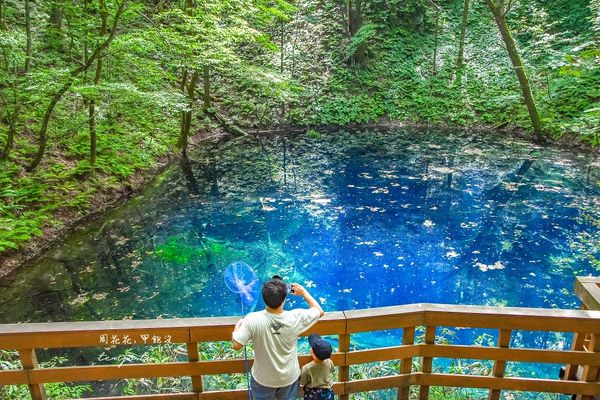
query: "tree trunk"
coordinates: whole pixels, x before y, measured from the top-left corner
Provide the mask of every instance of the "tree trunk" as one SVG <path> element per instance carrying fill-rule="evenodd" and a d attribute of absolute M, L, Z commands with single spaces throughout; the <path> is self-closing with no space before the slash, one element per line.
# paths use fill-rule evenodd
<path fill-rule="evenodd" d="M 9 157 L 11 151 L 14 145 L 14 138 L 16 134 L 16 125 L 19 113 L 18 108 L 16 108 L 13 114 L 9 116 L 9 126 L 7 138 L 7 141 L 3 150 L 0 154 L 0 161 L 7 161 Z"/>
<path fill-rule="evenodd" d="M 284 21 L 281 21 L 280 24 L 281 29 L 280 36 L 280 73 L 284 73 L 284 54 L 285 34 L 285 28 Z"/>
<path fill-rule="evenodd" d="M 53 1 L 50 16 L 49 21 L 53 28 L 55 28 L 59 30 L 62 28 L 62 22 L 63 10 L 61 6 L 55 1 Z"/>
<path fill-rule="evenodd" d="M 90 143 L 90 165 L 93 171 L 95 167 L 97 153 L 97 138 L 95 112 L 95 99 L 92 98 L 89 103 L 88 108 Z M 107 27 L 108 11 L 106 5 L 105 0 L 100 0 L 100 6 L 101 24 L 99 36 L 101 38 L 107 34 Z M 103 60 L 100 56 L 97 61 L 94 81 L 94 85 L 98 85 L 101 79 Z"/>
<path fill-rule="evenodd" d="M 210 83 L 209 65 L 205 65 L 203 68 L 203 107 L 205 110 L 211 107 Z"/>
<path fill-rule="evenodd" d="M 355 36 L 363 25 L 363 15 L 362 0 L 355 0 L 353 4 L 353 0 L 348 0 L 347 4 L 348 24 L 348 31 L 350 38 Z M 366 43 L 359 44 L 355 52 L 351 57 L 350 62 L 353 65 L 363 66 L 366 65 Z"/>
<path fill-rule="evenodd" d="M 0 31 L 4 32 L 8 31 L 8 27 L 5 20 L 5 4 L 4 0 L 0 0 Z M 5 66 L 4 66 L 7 72 L 10 70 L 10 66 L 9 66 L 7 49 L 5 48 L 4 48 L 2 53 L 4 61 Z"/>
<path fill-rule="evenodd" d="M 469 6 L 470 0 L 464 0 L 463 6 L 463 10 L 461 28 L 461 35 L 460 39 L 458 56 L 457 61 L 457 69 L 462 69 L 464 61 L 464 51 L 466 36 L 467 26 L 468 22 Z"/>
<path fill-rule="evenodd" d="M 544 135 L 542 126 L 529 81 L 515 43 L 513 39 L 506 21 L 506 11 L 501 7 L 496 5 L 493 0 L 486 0 L 487 5 L 493 14 L 503 40 L 507 48 L 508 54 L 518 78 L 522 92 L 524 101 L 527 107 L 533 128 L 534 134 L 539 142 L 544 140 Z"/>
<path fill-rule="evenodd" d="M 185 80 L 183 83 L 182 88 L 188 99 L 189 109 L 182 114 L 182 122 L 179 141 L 178 139 L 178 147 L 182 156 L 187 156 L 187 150 L 189 134 L 191 128 L 191 124 L 193 113 L 192 107 L 193 108 L 195 100 L 195 90 L 200 77 L 199 71 L 195 69 L 192 74 L 189 84 L 185 87 Z M 185 77 L 187 81 L 187 72 Z"/>
<path fill-rule="evenodd" d="M 37 153 L 33 161 L 27 168 L 28 173 L 34 171 L 41 161 L 44 155 L 47 142 L 47 131 L 50 119 L 55 107 L 62 97 L 70 88 L 73 84 L 75 79 L 83 72 L 87 71 L 94 62 L 100 57 L 101 53 L 110 45 L 116 34 L 118 23 L 125 9 L 126 0 L 122 0 L 116 13 L 110 34 L 107 39 L 98 46 L 85 64 L 71 71 L 67 81 L 53 96 L 45 112 L 40 130 L 38 136 L 39 145 Z"/>
<path fill-rule="evenodd" d="M 4 92 L 0 91 L 1 108 L 3 108 L 5 113 L 5 118 L 9 125 L 7 135 L 7 139 L 4 148 L 0 154 L 0 161 L 7 161 L 14 144 L 14 139 L 16 132 L 16 125 L 19 113 L 19 105 L 15 97 L 15 108 L 13 113 L 9 113 L 9 101 Z M 0 0 L 0 31 L 7 31 L 8 27 L 5 21 L 5 4 L 4 0 Z M 12 74 L 11 67 L 8 60 L 7 50 L 5 48 L 3 52 L 4 60 L 4 68 L 9 75 Z M 16 80 L 13 84 L 13 93 L 16 93 Z M 8 87 L 6 85 L 3 89 Z"/>
<path fill-rule="evenodd" d="M 435 25 L 434 46 L 433 62 L 432 69 L 432 74 L 434 77 L 437 73 L 437 57 L 438 53 L 439 31 L 439 25 L 440 15 L 439 17 L 440 11 L 436 4 L 436 16 Z"/>
<path fill-rule="evenodd" d="M 26 38 L 26 50 L 25 69 L 24 73 L 29 73 L 31 68 L 32 48 L 32 40 L 31 23 L 30 2 L 29 0 L 25 0 L 25 16 Z"/>
<path fill-rule="evenodd" d="M 181 111 L 180 128 L 180 135 L 176 144 L 177 149 L 181 150 L 183 145 L 182 139 L 185 135 L 185 128 L 187 120 L 187 111 Z M 183 67 L 182 72 L 182 76 L 180 85 L 180 89 L 181 93 L 185 95 L 186 91 L 188 76 L 188 72 L 187 68 Z M 182 151 L 182 155 L 186 155 L 186 151 Z"/>
<path fill-rule="evenodd" d="M 50 49 L 59 50 L 61 47 L 61 42 L 60 44 L 62 33 L 61 34 L 62 26 L 63 12 L 62 5 L 57 1 L 52 1 L 51 9 L 49 17 L 48 28 L 46 34 L 47 45 Z"/>
<path fill-rule="evenodd" d="M 0 0 L 0 30 L 6 31 L 8 29 L 6 24 L 5 17 L 5 0 Z"/>

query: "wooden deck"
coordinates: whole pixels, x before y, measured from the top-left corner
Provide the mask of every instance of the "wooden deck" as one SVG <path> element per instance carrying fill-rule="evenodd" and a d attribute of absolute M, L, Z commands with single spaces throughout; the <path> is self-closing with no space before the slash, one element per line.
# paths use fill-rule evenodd
<path fill-rule="evenodd" d="M 419 388 L 419 399 L 427 399 L 430 386 L 458 387 L 487 389 L 491 400 L 499 399 L 502 390 L 508 390 L 576 394 L 578 399 L 592 399 L 600 393 L 600 311 L 543 309 L 427 304 L 414 304 L 401 306 L 327 313 L 308 333 L 337 336 L 339 345 L 332 358 L 338 369 L 338 381 L 333 389 L 343 400 L 353 393 L 385 389 L 397 389 L 397 399 L 408 399 L 410 385 Z M 0 325 L 0 350 L 19 350 L 23 370 L 0 371 L 0 385 L 28 384 L 33 400 L 45 399 L 44 384 L 54 382 L 72 382 L 182 376 L 192 377 L 193 392 L 188 393 L 139 396 L 111 397 L 121 399 L 246 399 L 246 390 L 203 391 L 203 377 L 209 375 L 244 372 L 244 358 L 223 360 L 201 360 L 198 343 L 230 340 L 236 317 L 162 320 L 138 320 Z M 157 364 L 99 365 L 39 368 L 35 350 L 48 348 L 154 346 L 166 343 L 179 343 L 187 345 L 188 361 Z M 575 334 L 573 348 L 568 350 L 554 350 L 534 348 L 517 348 L 511 346 L 513 335 L 520 330 Z M 435 341 L 438 327 L 469 329 L 483 328 L 498 331 L 498 339 L 495 346 L 441 344 Z M 534 363 L 554 363 L 568 366 L 568 380 L 537 379 L 505 375 L 506 363 L 511 361 Z M 435 359 L 487 360 L 493 364 L 492 374 L 486 376 L 440 373 L 431 368 Z M 357 350 L 349 348 L 352 334 L 400 328 L 397 346 Z M 350 380 L 350 367 L 359 364 L 399 359 L 398 374 L 358 380 Z M 424 329 L 424 335 L 420 341 L 416 333 Z M 308 361 L 308 356 L 300 356 L 301 364 Z"/>

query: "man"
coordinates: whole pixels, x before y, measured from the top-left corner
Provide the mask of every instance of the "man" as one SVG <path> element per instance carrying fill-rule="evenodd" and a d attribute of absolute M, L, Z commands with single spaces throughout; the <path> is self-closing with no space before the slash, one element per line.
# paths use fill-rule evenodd
<path fill-rule="evenodd" d="M 237 323 L 232 334 L 233 349 L 239 350 L 251 340 L 254 344 L 254 364 L 252 368 L 252 377 L 251 386 L 254 400 L 291 400 L 297 398 L 299 389 L 299 379 L 301 372 L 298 361 L 297 350 L 297 339 L 300 334 L 315 324 L 324 313 L 320 305 L 308 292 L 304 287 L 296 283 L 291 284 L 291 294 L 304 298 L 308 305 L 309 309 L 296 309 L 289 311 L 284 311 L 285 300 L 288 293 L 288 285 L 276 274 L 272 279 L 265 282 L 262 288 L 262 296 L 266 306 L 265 310 L 251 313 Z"/>

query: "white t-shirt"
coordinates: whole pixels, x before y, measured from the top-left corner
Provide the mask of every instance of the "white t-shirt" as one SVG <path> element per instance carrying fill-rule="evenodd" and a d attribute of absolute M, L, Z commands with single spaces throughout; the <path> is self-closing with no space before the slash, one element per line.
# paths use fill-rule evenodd
<path fill-rule="evenodd" d="M 252 339 L 254 346 L 254 364 L 252 368 L 252 374 L 257 383 L 265 387 L 278 388 L 290 385 L 299 378 L 301 372 L 298 361 L 297 348 L 297 339 L 299 335 L 317 322 L 320 316 L 320 311 L 314 307 L 309 309 L 297 309 L 277 314 L 270 313 L 265 310 L 248 314 L 244 319 L 238 330 L 232 334 L 233 339 L 244 346 Z"/>

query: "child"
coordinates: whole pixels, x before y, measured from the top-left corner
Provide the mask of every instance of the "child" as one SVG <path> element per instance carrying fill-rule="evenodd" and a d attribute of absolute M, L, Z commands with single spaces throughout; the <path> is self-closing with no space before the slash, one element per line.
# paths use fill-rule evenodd
<path fill-rule="evenodd" d="M 303 387 L 304 393 L 304 400 L 334 400 L 332 388 L 333 382 L 333 374 L 335 370 L 333 362 L 330 359 L 332 352 L 332 346 L 326 341 L 316 334 L 311 334 L 308 338 L 309 345 L 311 346 L 311 353 L 313 360 L 302 368 L 300 383 Z"/>

